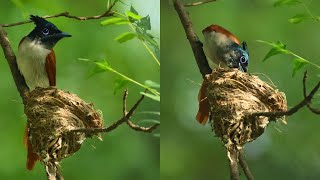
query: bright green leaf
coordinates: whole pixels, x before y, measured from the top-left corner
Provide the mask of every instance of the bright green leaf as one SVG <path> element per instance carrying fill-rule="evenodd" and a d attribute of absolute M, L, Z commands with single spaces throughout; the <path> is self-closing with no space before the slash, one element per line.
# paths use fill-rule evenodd
<path fill-rule="evenodd" d="M 135 33 L 129 32 L 125 32 L 127 33 L 124 33 L 116 37 L 115 40 L 119 42 L 119 43 L 123 43 L 136 37 L 137 35 Z"/>
<path fill-rule="evenodd" d="M 139 27 L 144 29 L 145 30 L 151 30 L 151 26 L 150 17 L 149 15 L 147 16 L 146 16 L 140 19 L 140 20 L 137 24 Z"/>
<path fill-rule="evenodd" d="M 160 88 L 160 84 L 152 81 L 150 80 L 146 80 L 145 83 L 146 86 L 154 88 Z"/>
<path fill-rule="evenodd" d="M 263 60 L 264 61 L 268 59 L 273 56 L 280 54 L 288 54 L 288 51 L 286 49 L 286 45 L 285 45 L 279 41 L 278 42 L 270 44 L 271 45 L 273 46 L 267 54 Z"/>
<path fill-rule="evenodd" d="M 135 14 L 139 15 L 137 11 L 135 10 L 133 6 L 130 7 L 130 12 L 131 12 Z"/>
<path fill-rule="evenodd" d="M 107 19 L 101 22 L 101 25 L 105 26 L 108 25 L 113 25 L 126 24 L 130 22 L 126 19 L 122 18 L 109 18 L 111 19 Z"/>
<path fill-rule="evenodd" d="M 104 60 L 105 61 L 99 61 L 95 62 L 95 66 L 93 70 L 89 76 L 89 77 L 93 77 L 92 76 L 102 72 L 113 71 L 114 71 L 111 67 L 108 62 Z"/>
<path fill-rule="evenodd" d="M 130 11 L 126 11 L 126 15 L 130 18 L 134 19 L 135 20 L 139 20 L 143 17 Z"/>
<path fill-rule="evenodd" d="M 286 5 L 295 5 L 303 3 L 302 2 L 298 0 L 277 0 L 273 5 L 274 7 Z"/>
<path fill-rule="evenodd" d="M 297 58 L 293 59 L 293 61 L 292 78 L 296 73 L 296 72 L 306 65 L 307 63 L 308 65 L 308 61 L 307 61 L 304 59 L 298 58 Z"/>
<path fill-rule="evenodd" d="M 119 79 L 115 79 L 113 88 L 114 92 L 113 91 L 114 95 L 120 90 L 127 85 L 129 81 L 123 78 L 117 78 Z"/>
<path fill-rule="evenodd" d="M 305 14 L 298 14 L 288 20 L 289 22 L 293 24 L 297 24 L 304 21 L 305 20 L 311 18 L 309 15 Z"/>
<path fill-rule="evenodd" d="M 160 102 L 160 96 L 148 93 L 142 92 L 139 93 L 154 100 Z"/>

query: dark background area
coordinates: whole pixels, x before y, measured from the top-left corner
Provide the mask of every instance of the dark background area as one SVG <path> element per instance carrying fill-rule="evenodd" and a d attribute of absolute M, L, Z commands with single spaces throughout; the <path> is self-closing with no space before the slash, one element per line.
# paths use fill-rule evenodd
<path fill-rule="evenodd" d="M 138 39 L 121 44 L 113 39 L 122 33 L 131 31 L 129 25 L 100 27 L 100 22 L 105 19 L 82 21 L 61 17 L 50 19 L 57 27 L 73 36 L 72 38 L 64 39 L 59 42 L 55 48 L 57 59 L 57 87 L 74 93 L 88 102 L 93 102 L 96 108 L 103 112 L 104 124 L 107 126 L 122 117 L 122 89 L 114 96 L 113 91 L 114 81 L 118 76 L 111 73 L 102 73 L 89 78 L 88 77 L 94 67 L 93 63 L 79 61 L 78 58 L 84 58 L 92 60 L 99 60 L 106 59 L 114 69 L 143 84 L 145 80 L 160 81 L 160 68 L 153 59 Z M 141 133 L 132 130 L 125 124 L 108 134 L 104 134 L 102 142 L 97 139 L 88 139 L 77 153 L 61 162 L 64 179 L 159 179 L 159 157 L 160 139 L 151 134 Z M 2 52 L 0 52 L 0 74 L 1 78 L 0 91 L 1 96 L 0 101 L 1 122 L 0 131 L 0 179 L 45 179 L 45 171 L 42 164 L 38 163 L 33 171 L 29 172 L 25 169 L 26 157 L 26 150 L 22 142 L 26 118 L 23 112 L 23 105 L 12 78 L 11 73 Z M 68 11 L 71 15 L 85 16 L 99 15 L 105 11 L 107 0 L 88 1 L 84 0 L 77 1 L 73 0 L 69 1 L 13 0 L 0 2 L 0 23 L 13 23 L 28 19 L 30 14 L 37 15 L 50 15 Z M 160 37 L 160 9 L 158 0 L 141 2 L 125 0 L 126 5 L 120 4 L 114 9 L 122 13 L 129 9 L 132 4 L 142 16 L 151 15 L 152 33 L 158 42 Z M 6 28 L 13 48 L 16 53 L 20 39 L 33 29 L 34 25 L 30 23 L 23 25 Z M 160 111 L 159 103 L 146 98 L 133 117 L 133 122 L 145 118 L 141 111 Z M 127 86 L 129 90 L 128 103 L 129 109 L 139 97 L 143 88 L 129 83 Z"/>
<path fill-rule="evenodd" d="M 214 136 L 209 125 L 202 126 L 195 119 L 198 108 L 198 102 L 197 97 L 202 79 L 193 56 L 192 51 L 180 21 L 171 1 L 161 1 L 161 26 L 162 58 L 161 79 L 163 99 L 161 108 L 162 114 L 161 118 L 163 127 L 161 141 L 161 179 L 171 180 L 182 179 L 186 180 L 203 179 L 229 179 L 229 169 L 225 150 L 219 139 Z M 295 25 L 289 23 L 288 19 L 297 14 L 305 13 L 303 6 L 295 6 L 273 7 L 274 1 L 243 0 L 241 1 L 223 0 L 195 7 L 189 7 L 188 10 L 195 29 L 200 39 L 203 40 L 201 30 L 212 24 L 217 24 L 229 30 L 238 37 L 241 41 L 245 40 L 249 46 L 250 56 L 249 73 L 256 75 L 268 82 L 268 76 L 279 90 L 285 93 L 290 108 L 303 99 L 302 92 L 302 82 L 303 70 L 300 71 L 292 78 L 292 57 L 284 55 L 276 56 L 265 62 L 261 61 L 271 47 L 257 42 L 258 39 L 273 42 L 279 40 L 286 44 L 288 49 L 316 64 L 320 64 L 319 46 L 320 38 L 319 23 L 311 20 Z M 320 119 L 305 108 L 294 115 L 289 117 L 287 126 L 280 122 L 269 124 L 265 133 L 255 141 L 246 145 L 245 151 L 248 162 L 255 178 L 260 180 L 277 179 L 319 179 L 320 175 L 320 130 Z M 306 68 L 309 72 L 308 86 L 310 91 L 319 79 L 319 69 L 307 64 Z M 308 4 L 310 10 L 316 15 L 320 13 L 320 1 L 302 1 Z M 319 93 L 312 102 L 319 105 Z"/>

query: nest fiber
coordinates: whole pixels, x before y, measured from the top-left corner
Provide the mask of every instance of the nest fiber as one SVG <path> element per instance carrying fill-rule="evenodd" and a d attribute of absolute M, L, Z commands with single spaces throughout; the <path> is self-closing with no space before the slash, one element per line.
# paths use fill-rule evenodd
<path fill-rule="evenodd" d="M 80 149 L 82 143 L 86 138 L 98 134 L 70 133 L 70 130 L 89 128 L 102 128 L 103 124 L 100 114 L 93 109 L 93 104 L 84 102 L 84 101 L 75 95 L 52 87 L 47 88 L 38 88 L 28 93 L 25 106 L 25 113 L 28 119 L 29 133 L 28 137 L 33 148 L 34 152 L 38 154 L 43 162 L 52 161 L 58 162 L 74 153 Z"/>
<path fill-rule="evenodd" d="M 210 106 L 210 121 L 213 130 L 217 136 L 221 138 L 225 145 L 236 145 L 237 148 L 242 148 L 247 143 L 255 139 L 261 135 L 268 124 L 272 119 L 262 116 L 257 117 L 253 116 L 249 116 L 250 113 L 257 112 L 287 111 L 287 102 L 284 93 L 278 91 L 265 82 L 259 79 L 259 77 L 242 72 L 236 69 L 228 69 L 216 68 L 212 74 L 206 76 L 207 96 Z"/>

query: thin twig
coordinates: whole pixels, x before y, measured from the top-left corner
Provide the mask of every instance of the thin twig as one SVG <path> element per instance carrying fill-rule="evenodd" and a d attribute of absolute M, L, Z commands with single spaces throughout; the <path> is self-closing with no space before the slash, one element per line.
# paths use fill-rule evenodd
<path fill-rule="evenodd" d="M 240 178 L 238 166 L 238 151 L 237 151 L 235 146 L 231 146 L 227 148 L 227 155 L 229 163 L 230 171 L 231 180 L 240 180 Z"/>
<path fill-rule="evenodd" d="M 209 66 L 209 65 L 203 50 L 203 45 L 196 34 L 193 28 L 193 26 L 185 7 L 181 0 L 173 0 L 175 9 L 177 12 L 179 16 L 187 37 L 192 48 L 194 56 L 196 60 L 198 67 L 204 79 L 206 74 L 211 74 L 212 70 Z"/>
<path fill-rule="evenodd" d="M 70 13 L 68 12 L 64 12 L 53 15 L 49 15 L 41 17 L 46 19 L 49 18 L 63 17 L 70 18 L 83 21 L 87 20 L 98 19 L 105 17 L 108 17 L 113 15 L 114 13 L 112 10 L 113 6 L 114 8 L 115 3 L 112 3 L 105 12 L 99 15 L 91 16 L 83 17 L 85 16 L 78 16 L 70 15 Z M 5 27 L 10 27 L 25 24 L 33 22 L 34 21 L 28 20 L 27 21 L 23 21 L 15 23 L 7 24 L 0 24 L 0 26 Z"/>
<path fill-rule="evenodd" d="M 46 162 L 45 165 L 46 172 L 47 178 L 49 180 L 64 180 L 63 176 L 62 176 L 60 168 L 58 163 L 57 165 L 57 162 L 48 161 L 50 162 Z"/>
<path fill-rule="evenodd" d="M 134 124 L 132 121 L 131 122 L 129 118 L 126 123 L 129 127 L 134 130 L 137 131 L 150 133 L 157 128 L 160 124 L 155 124 L 149 127 L 144 127 Z M 127 115 L 126 108 L 126 98 L 128 94 L 127 90 L 126 89 L 123 99 L 123 115 L 125 116 Z M 144 91 L 147 92 L 147 90 Z"/>
<path fill-rule="evenodd" d="M 12 49 L 11 44 L 7 36 L 7 34 L 5 30 L 0 25 L 0 43 L 4 54 L 11 71 L 15 83 L 18 90 L 23 101 L 24 104 L 25 102 L 25 93 L 29 91 L 28 86 L 27 86 L 23 76 L 21 75 L 17 65 L 16 58 L 16 57 Z"/>
<path fill-rule="evenodd" d="M 284 111 L 266 112 L 257 112 L 249 114 L 249 116 L 263 116 L 271 118 L 274 118 L 284 116 L 289 116 L 295 113 L 300 109 L 306 105 L 310 103 L 311 100 L 319 88 L 320 86 L 320 82 L 318 82 L 318 83 L 312 90 L 309 95 L 304 98 L 301 102 L 289 110 L 288 111 Z"/>
<path fill-rule="evenodd" d="M 83 132 L 88 134 L 92 134 L 104 132 L 109 132 L 115 129 L 120 125 L 128 121 L 135 111 L 144 98 L 144 96 L 143 94 L 130 110 L 127 114 L 108 127 L 106 128 L 87 128 L 71 130 L 70 132 L 74 133 L 79 132 Z M 126 104 L 127 92 L 126 90 L 123 97 L 124 101 L 123 99 L 124 104 Z"/>
<path fill-rule="evenodd" d="M 245 156 L 243 150 L 239 150 L 239 163 L 243 170 L 245 175 L 247 178 L 247 180 L 253 180 L 254 178 L 245 159 Z"/>
<path fill-rule="evenodd" d="M 209 0 L 205 1 L 199 2 L 194 2 L 183 5 L 187 7 L 193 6 L 195 6 L 202 5 L 208 3 L 214 2 L 217 0 Z"/>
<path fill-rule="evenodd" d="M 128 95 L 128 91 L 126 88 L 123 96 L 123 116 L 126 116 L 127 115 L 127 111 L 126 108 L 127 110 L 126 104 L 126 100 Z"/>
<path fill-rule="evenodd" d="M 149 127 L 144 127 L 134 124 L 132 121 L 128 120 L 127 123 L 129 127 L 136 131 L 145 132 L 150 133 L 154 131 L 152 130 L 154 130 L 161 124 L 155 124 Z"/>
<path fill-rule="evenodd" d="M 306 90 L 306 83 L 307 75 L 307 71 L 304 72 L 303 85 L 303 94 L 305 99 L 307 97 L 306 93 L 307 95 Z M 317 109 L 311 106 L 311 99 L 310 101 L 307 105 L 308 109 L 312 112 L 316 114 L 320 114 L 320 109 Z"/>

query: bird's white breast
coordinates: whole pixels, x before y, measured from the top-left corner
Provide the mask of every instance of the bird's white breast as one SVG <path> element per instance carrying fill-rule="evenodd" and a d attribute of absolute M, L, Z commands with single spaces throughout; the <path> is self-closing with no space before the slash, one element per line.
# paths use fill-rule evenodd
<path fill-rule="evenodd" d="M 24 77 L 27 84 L 30 90 L 32 90 L 36 87 L 48 87 L 49 85 L 49 81 L 45 66 L 45 64 L 46 58 L 51 51 L 41 46 L 40 42 L 35 40 L 31 41 L 27 36 L 19 46 L 17 60 L 18 67 L 21 73 Z"/>
<path fill-rule="evenodd" d="M 222 60 L 220 60 L 217 54 L 219 49 L 225 48 L 227 46 L 233 43 L 234 42 L 230 39 L 224 34 L 217 32 L 213 31 L 211 32 L 207 32 L 203 33 L 205 39 L 204 44 L 204 50 L 207 57 L 214 63 L 218 65 L 225 66 L 226 66 L 225 62 Z M 209 65 L 213 65 L 212 64 L 209 60 Z"/>

